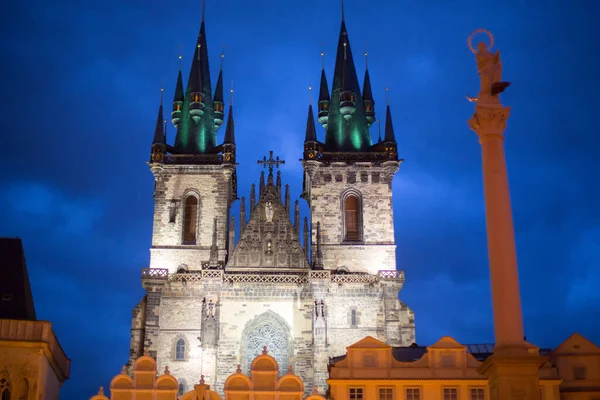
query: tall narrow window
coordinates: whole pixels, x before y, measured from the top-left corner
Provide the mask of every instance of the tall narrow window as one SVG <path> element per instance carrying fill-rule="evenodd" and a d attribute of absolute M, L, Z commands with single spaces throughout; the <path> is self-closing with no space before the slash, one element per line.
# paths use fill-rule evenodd
<path fill-rule="evenodd" d="M 179 339 L 176 344 L 176 360 L 184 360 L 185 358 L 185 342 L 183 339 Z"/>
<path fill-rule="evenodd" d="M 185 390 L 185 386 L 183 382 L 181 380 L 178 385 L 178 395 L 181 396 L 184 394 Z"/>
<path fill-rule="evenodd" d="M 354 195 L 350 195 L 346 197 L 344 204 L 345 220 L 345 240 L 351 241 L 355 241 L 360 240 L 360 208 L 359 199 Z"/>
<path fill-rule="evenodd" d="M 10 386 L 9 382 L 5 379 L 4 378 L 0 379 L 0 400 L 10 400 L 11 396 Z"/>
<path fill-rule="evenodd" d="M 357 316 L 356 309 L 352 309 L 351 312 L 351 325 L 352 327 L 356 327 L 357 325 Z"/>
<path fill-rule="evenodd" d="M 183 231 L 183 244 L 196 244 L 197 218 L 198 200 L 195 196 L 191 196 L 191 195 L 186 198 L 184 206 Z"/>

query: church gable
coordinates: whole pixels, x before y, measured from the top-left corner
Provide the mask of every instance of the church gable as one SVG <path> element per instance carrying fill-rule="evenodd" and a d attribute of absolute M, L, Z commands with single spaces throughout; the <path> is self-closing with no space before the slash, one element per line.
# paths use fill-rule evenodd
<path fill-rule="evenodd" d="M 250 218 L 243 231 L 227 264 L 227 268 L 245 267 L 258 268 L 308 268 L 309 264 L 299 240 L 299 235 L 289 219 L 289 211 L 282 203 L 280 193 L 272 182 L 271 175 L 268 183 L 265 187 L 257 204 L 251 212 Z"/>

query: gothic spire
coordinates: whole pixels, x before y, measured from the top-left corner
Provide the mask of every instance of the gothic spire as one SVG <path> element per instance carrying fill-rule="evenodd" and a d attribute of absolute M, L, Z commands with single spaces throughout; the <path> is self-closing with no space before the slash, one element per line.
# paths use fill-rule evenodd
<path fill-rule="evenodd" d="M 163 99 L 164 89 L 161 88 L 161 96 L 157 119 L 154 136 L 153 143 L 151 144 L 165 144 L 165 134 L 163 122 Z"/>
<path fill-rule="evenodd" d="M 218 130 L 224 121 L 223 120 L 224 103 L 223 86 L 223 63 L 224 55 L 222 52 L 221 57 L 221 64 L 217 82 L 215 89 L 215 92 L 213 100 L 214 108 L 214 118 L 215 128 Z"/>
<path fill-rule="evenodd" d="M 234 125 L 235 125 L 233 117 L 233 109 L 232 104 L 230 104 L 228 114 L 228 119 L 227 123 L 225 136 L 224 140 L 224 144 L 235 144 L 235 140 Z"/>
<path fill-rule="evenodd" d="M 367 124 L 369 128 L 375 120 L 374 104 L 375 104 L 372 93 L 370 78 L 368 67 L 368 52 L 365 52 L 366 66 L 363 87 L 363 93 L 362 97 L 364 105 L 365 111 L 365 116 Z"/>
<path fill-rule="evenodd" d="M 371 144 L 370 136 L 356 71 L 347 30 L 344 19 L 342 19 L 337 49 L 330 105 L 325 143 L 329 151 L 366 151 Z"/>
<path fill-rule="evenodd" d="M 385 132 L 384 143 L 394 143 L 396 142 L 392 120 L 390 108 L 389 103 L 386 107 L 386 117 Z"/>
<path fill-rule="evenodd" d="M 317 140 L 315 127 L 314 116 L 313 112 L 312 105 L 309 105 L 308 112 L 307 123 L 306 127 L 305 142 L 316 142 Z"/>
<path fill-rule="evenodd" d="M 185 93 L 174 149 L 177 154 L 203 154 L 211 152 L 216 145 L 216 136 L 215 117 L 210 74 L 204 15 L 204 2 L 203 5 L 202 19 L 199 33 L 195 48 L 187 86 Z"/>

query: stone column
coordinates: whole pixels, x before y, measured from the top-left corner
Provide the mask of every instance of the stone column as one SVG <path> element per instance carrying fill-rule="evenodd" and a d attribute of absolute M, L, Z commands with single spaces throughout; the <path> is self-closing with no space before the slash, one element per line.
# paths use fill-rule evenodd
<path fill-rule="evenodd" d="M 470 128 L 477 133 L 482 149 L 482 160 L 488 245 L 494 324 L 496 343 L 494 354 L 487 359 L 480 368 L 480 372 L 489 378 L 491 400 L 530 400 L 538 399 L 538 371 L 545 359 L 538 356 L 537 349 L 525 343 L 524 336 L 513 223 L 503 142 L 506 123 L 511 109 L 498 103 L 480 103 L 476 106 L 475 113 L 469 121 Z"/>

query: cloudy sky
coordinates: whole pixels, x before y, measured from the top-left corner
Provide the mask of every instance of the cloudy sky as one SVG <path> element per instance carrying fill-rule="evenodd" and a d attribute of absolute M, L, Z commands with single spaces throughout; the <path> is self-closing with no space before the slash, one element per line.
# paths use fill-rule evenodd
<path fill-rule="evenodd" d="M 474 109 L 464 98 L 478 91 L 476 64 L 465 42 L 472 31 L 483 26 L 493 32 L 502 55 L 505 79 L 513 83 L 502 98 L 512 109 L 505 140 L 515 226 L 526 334 L 529 342 L 553 348 L 576 331 L 600 344 L 600 169 L 596 160 L 600 142 L 595 114 L 599 109 L 598 49 L 600 1 L 508 0 L 502 2 L 455 0 L 346 0 L 346 21 L 360 76 L 364 70 L 364 50 L 368 48 L 370 73 L 379 116 L 383 115 L 387 86 L 400 154 L 405 160 L 393 183 L 398 267 L 406 272 L 406 285 L 399 296 L 415 311 L 418 344 L 430 344 L 447 334 L 464 343 L 493 342 L 479 143 L 466 124 Z M 153 179 L 147 164 L 162 85 L 169 100 L 173 95 L 181 45 L 186 80 L 200 21 L 201 1 L 109 0 L 100 1 L 60 0 L 52 2 L 33 0 L 5 2 L 0 27 L 3 104 L 0 114 L 3 153 L 0 159 L 0 236 L 23 237 L 38 317 L 51 321 L 62 345 L 72 362 L 72 376 L 63 389 L 62 399 L 86 399 L 111 380 L 128 358 L 131 309 L 143 297 L 139 270 L 148 266 L 153 206 Z M 300 164 L 308 98 L 307 86 L 318 82 L 323 48 L 330 81 L 340 22 L 340 6 L 338 0 L 207 0 L 207 38 L 215 83 L 220 54 L 225 44 L 225 81 L 234 80 L 239 193 L 246 196 L 260 175 L 256 160 L 272 150 L 288 161 L 282 171 L 283 181 L 291 185 L 293 197 L 300 195 L 302 173 Z M 170 125 L 168 135 L 172 143 L 174 130 Z"/>

